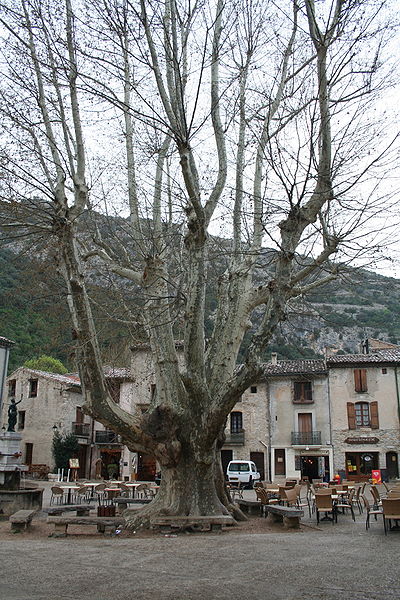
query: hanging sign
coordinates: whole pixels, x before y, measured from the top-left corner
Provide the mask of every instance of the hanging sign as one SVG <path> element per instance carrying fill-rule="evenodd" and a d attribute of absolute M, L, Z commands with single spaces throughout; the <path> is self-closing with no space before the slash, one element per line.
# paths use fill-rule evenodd
<path fill-rule="evenodd" d="M 349 437 L 344 440 L 345 443 L 352 444 L 375 444 L 379 442 L 379 438 L 375 437 Z"/>

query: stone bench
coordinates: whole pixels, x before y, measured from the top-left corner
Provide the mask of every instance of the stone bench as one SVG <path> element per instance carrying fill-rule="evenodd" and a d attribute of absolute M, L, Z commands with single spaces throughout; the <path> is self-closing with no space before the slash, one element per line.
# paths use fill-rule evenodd
<path fill-rule="evenodd" d="M 21 529 L 29 529 L 33 517 L 37 511 L 35 510 L 20 510 L 10 516 L 9 520 L 11 524 L 11 530 L 17 532 L 21 531 Z"/>
<path fill-rule="evenodd" d="M 215 516 L 212 515 L 208 516 L 158 516 L 151 519 L 151 526 L 159 528 L 161 532 L 168 532 L 175 530 L 195 529 L 200 530 L 207 529 L 213 531 L 221 531 L 223 525 L 234 525 L 236 522 L 232 516 L 228 515 L 221 515 Z"/>
<path fill-rule="evenodd" d="M 298 508 L 294 507 L 290 507 L 278 505 L 265 505 L 264 508 L 265 513 L 274 521 L 283 521 L 284 527 L 287 528 L 299 528 L 300 524 L 300 520 L 304 515 L 304 511 Z"/>
<path fill-rule="evenodd" d="M 65 505 L 55 506 L 43 509 L 43 512 L 47 513 L 49 516 L 60 515 L 66 512 L 76 511 L 76 516 L 88 516 L 92 507 L 89 505 L 80 504 L 82 505 Z"/>
<path fill-rule="evenodd" d="M 250 514 L 258 514 L 262 513 L 263 507 L 264 505 L 262 504 L 258 501 L 253 501 L 240 499 L 235 501 L 239 506 L 242 511 L 247 513 Z"/>
<path fill-rule="evenodd" d="M 58 516 L 49 516 L 46 523 L 54 525 L 54 532 L 49 536 L 58 537 L 66 537 L 69 524 L 70 525 L 97 525 L 97 531 L 101 533 L 105 533 L 105 529 L 109 528 L 113 534 L 117 528 L 117 527 L 125 524 L 125 519 L 122 517 L 107 517 L 85 516 L 68 517 Z"/>
<path fill-rule="evenodd" d="M 120 512 L 127 509 L 128 505 L 136 505 L 149 504 L 151 501 L 151 499 L 136 499 L 125 497 L 117 497 L 112 499 L 113 503 L 117 505 Z"/>

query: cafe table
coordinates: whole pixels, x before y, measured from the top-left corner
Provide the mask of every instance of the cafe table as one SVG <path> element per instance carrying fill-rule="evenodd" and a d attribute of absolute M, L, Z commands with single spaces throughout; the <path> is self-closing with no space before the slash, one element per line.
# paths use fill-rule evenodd
<path fill-rule="evenodd" d="M 56 486 L 63 490 L 63 492 L 67 492 L 67 499 L 66 504 L 71 504 L 72 494 L 74 491 L 78 490 L 78 489 L 83 486 L 77 485 L 58 485 Z"/>

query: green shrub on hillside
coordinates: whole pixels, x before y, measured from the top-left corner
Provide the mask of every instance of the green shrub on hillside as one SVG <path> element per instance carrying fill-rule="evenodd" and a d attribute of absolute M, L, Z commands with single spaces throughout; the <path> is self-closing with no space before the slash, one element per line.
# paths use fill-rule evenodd
<path fill-rule="evenodd" d="M 54 373 L 63 374 L 67 373 L 67 370 L 60 360 L 46 355 L 42 355 L 37 358 L 33 358 L 26 361 L 23 366 L 31 369 L 48 372 Z"/>

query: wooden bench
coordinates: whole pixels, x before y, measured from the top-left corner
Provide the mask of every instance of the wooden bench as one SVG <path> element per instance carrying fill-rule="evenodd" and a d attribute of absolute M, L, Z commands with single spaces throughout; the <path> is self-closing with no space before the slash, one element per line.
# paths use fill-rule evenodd
<path fill-rule="evenodd" d="M 270 516 L 273 521 L 283 521 L 284 527 L 287 528 L 299 528 L 300 524 L 300 520 L 303 515 L 304 517 L 304 511 L 295 507 L 290 507 L 278 505 L 265 505 L 264 508 L 266 515 Z"/>
<path fill-rule="evenodd" d="M 21 531 L 21 529 L 29 529 L 33 516 L 36 514 L 37 510 L 30 510 L 26 509 L 24 510 L 20 510 L 10 516 L 9 520 L 11 524 L 11 530 L 17 532 Z"/>
<path fill-rule="evenodd" d="M 55 506 L 43 509 L 43 512 L 47 513 L 49 516 L 60 515 L 66 512 L 76 511 L 76 516 L 89 516 L 90 511 L 92 507 L 89 505 L 80 504 L 82 505 L 65 505 Z"/>
<path fill-rule="evenodd" d="M 234 525 L 236 522 L 232 516 L 228 515 L 221 515 L 215 516 L 211 515 L 209 516 L 158 516 L 151 520 L 151 526 L 159 528 L 161 532 L 170 532 L 173 530 L 182 530 L 189 529 L 200 530 L 207 529 L 213 531 L 221 531 L 223 525 Z"/>
<path fill-rule="evenodd" d="M 58 537 L 66 537 L 69 524 L 70 525 L 97 525 L 97 531 L 101 533 L 105 533 L 106 527 L 110 529 L 113 534 L 117 528 L 117 527 L 125 524 L 125 519 L 122 517 L 107 517 L 85 516 L 68 517 L 58 516 L 49 516 L 46 523 L 54 525 L 54 532 L 49 536 Z"/>

